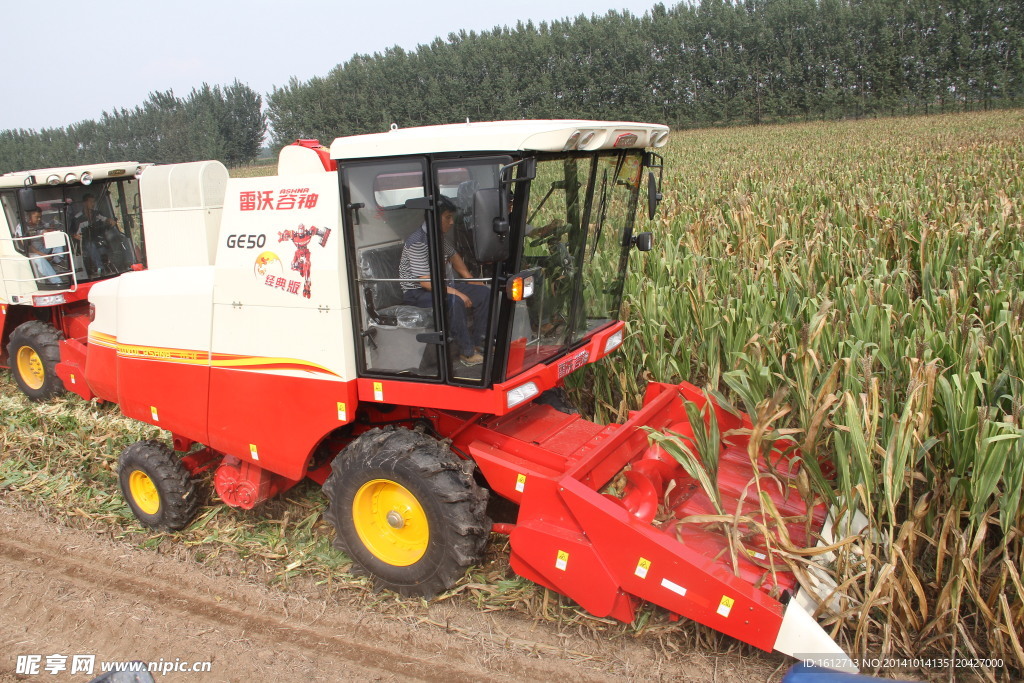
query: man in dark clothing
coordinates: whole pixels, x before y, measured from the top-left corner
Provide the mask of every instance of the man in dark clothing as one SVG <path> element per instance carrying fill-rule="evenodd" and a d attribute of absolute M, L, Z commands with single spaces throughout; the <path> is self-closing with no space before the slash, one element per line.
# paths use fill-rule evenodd
<path fill-rule="evenodd" d="M 118 228 L 116 221 L 97 211 L 95 196 L 90 193 L 86 193 L 79 208 L 71 213 L 70 223 L 72 236 L 80 245 L 85 258 L 87 270 L 96 275 L 101 274 L 104 263 L 102 257 L 106 256 L 111 260 L 110 267 L 117 272 L 123 271 L 130 265 L 129 249 L 125 243 L 126 239 Z"/>

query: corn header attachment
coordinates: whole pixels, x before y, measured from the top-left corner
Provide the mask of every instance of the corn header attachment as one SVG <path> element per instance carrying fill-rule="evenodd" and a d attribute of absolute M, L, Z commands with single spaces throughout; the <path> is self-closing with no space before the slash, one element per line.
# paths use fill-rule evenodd
<path fill-rule="evenodd" d="M 517 522 L 510 530 L 511 566 L 518 574 L 569 597 L 593 614 L 631 622 L 640 603 L 646 601 L 768 651 L 846 658 L 843 651 L 794 598 L 800 588 L 792 568 L 779 559 L 778 547 L 812 547 L 828 516 L 824 504 L 813 499 L 809 504 L 794 485 L 802 464 L 792 442 L 776 442 L 771 453 L 748 454 L 752 426 L 748 417 L 729 413 L 690 384 L 677 385 L 650 384 L 643 407 L 622 424 L 599 426 L 539 404 L 483 424 L 487 430 L 472 430 L 467 448 L 496 492 L 521 504 Z M 710 463 L 687 468 L 659 444 L 665 434 L 674 434 L 693 451 L 713 418 L 723 438 L 711 440 L 717 448 L 717 484 L 698 473 Z M 692 425 L 695 406 L 705 418 L 705 425 Z"/>

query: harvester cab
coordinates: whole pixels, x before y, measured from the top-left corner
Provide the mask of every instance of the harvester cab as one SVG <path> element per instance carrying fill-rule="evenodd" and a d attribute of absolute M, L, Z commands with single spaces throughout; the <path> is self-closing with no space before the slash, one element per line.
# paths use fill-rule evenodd
<path fill-rule="evenodd" d="M 89 297 L 95 309 L 79 395 L 117 402 L 124 414 L 170 431 L 173 447 L 146 440 L 126 448 L 119 465 L 120 486 L 137 519 L 156 529 L 181 529 L 200 506 L 194 477 L 209 470 L 221 501 L 247 510 L 310 477 L 324 486 L 336 545 L 387 589 L 428 596 L 450 589 L 482 557 L 491 531 L 509 535 L 511 569 L 528 579 L 565 595 L 595 615 L 631 621 L 645 600 L 761 648 L 849 664 L 842 650 L 816 621 L 794 558 L 828 534 L 825 505 L 800 483 L 805 463 L 793 441 L 760 439 L 750 419 L 689 384 L 650 383 L 641 406 L 621 424 L 599 424 L 582 417 L 559 394 L 566 376 L 615 352 L 627 331 L 619 319 L 630 252 L 651 248 L 653 235 L 633 229 L 643 188 L 652 215 L 659 199 L 660 156 L 669 129 L 653 124 L 572 120 L 473 123 L 405 129 L 336 139 L 329 149 L 309 140 L 283 148 L 277 177 L 228 179 L 212 264 L 148 269 L 95 285 Z M 492 522 L 488 498 L 507 500 L 514 514 Z"/>
<path fill-rule="evenodd" d="M 410 132 L 394 131 L 372 145 L 359 137 L 338 139 L 330 152 L 338 162 L 356 334 L 357 362 L 361 376 L 460 387 L 488 388 L 513 381 L 519 385 L 494 412 L 504 412 L 553 387 L 565 375 L 608 354 L 622 342 L 623 326 L 618 320 L 629 251 L 639 242 L 649 248 L 649 235 L 638 238 L 632 231 L 644 168 L 643 144 L 665 141 L 666 130 L 638 125 L 611 130 L 589 130 L 579 122 L 567 124 L 559 150 L 516 150 L 498 154 L 427 152 L 410 156 Z M 486 135 L 486 124 L 475 124 L 437 132 L 436 149 L 444 135 Z M 558 376 L 522 382 L 534 370 L 549 367 Z M 503 125 L 506 136 L 534 134 L 527 126 Z M 385 156 L 384 141 L 392 147 L 394 156 Z"/>

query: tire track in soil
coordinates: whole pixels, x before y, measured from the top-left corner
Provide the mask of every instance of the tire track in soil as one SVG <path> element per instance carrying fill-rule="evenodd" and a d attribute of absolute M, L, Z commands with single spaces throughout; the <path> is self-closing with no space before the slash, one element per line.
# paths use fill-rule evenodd
<path fill-rule="evenodd" d="M 50 517 L 46 511 L 0 493 L 0 683 L 39 680 L 84 682 L 83 676 L 15 675 L 16 655 L 96 654 L 96 661 L 212 661 L 210 674 L 173 673 L 159 680 L 195 682 L 248 680 L 369 681 L 583 681 L 659 680 L 732 683 L 778 680 L 779 662 L 768 658 L 683 650 L 662 641 L 610 637 L 574 629 L 552 629 L 512 615 L 486 614 L 443 601 L 412 610 L 379 608 L 312 585 L 283 591 L 268 587 L 229 560 L 215 567 L 201 565 L 170 544 L 170 552 L 148 550 L 117 540 L 97 528 L 77 528 Z"/>
<path fill-rule="evenodd" d="M 53 547 L 40 537 L 30 544 L 0 536 L 0 554 L 8 571 L 16 565 L 35 575 L 61 579 L 88 592 L 101 590 L 171 612 L 194 621 L 197 617 L 234 631 L 241 629 L 243 638 L 255 635 L 273 646 L 287 643 L 305 651 L 311 660 L 340 659 L 377 673 L 388 672 L 406 680 L 410 678 L 429 681 L 464 682 L 480 681 L 482 673 L 372 645 L 341 636 L 325 628 L 297 625 L 275 617 L 257 613 L 252 605 L 238 606 L 170 586 L 165 582 L 75 556 L 65 547 Z M 239 604 L 239 596 L 232 596 L 231 603 Z M 403 643 L 403 649 L 409 650 L 408 643 Z"/>

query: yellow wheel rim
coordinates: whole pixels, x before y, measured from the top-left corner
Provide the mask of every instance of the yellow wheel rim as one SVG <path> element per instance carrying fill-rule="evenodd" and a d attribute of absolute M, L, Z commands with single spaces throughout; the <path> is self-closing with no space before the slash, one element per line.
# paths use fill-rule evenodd
<path fill-rule="evenodd" d="M 159 493 L 152 479 L 145 472 L 138 470 L 134 470 L 129 477 L 129 487 L 132 498 L 141 511 L 148 515 L 154 515 L 160 510 L 160 500 Z"/>
<path fill-rule="evenodd" d="M 42 360 L 33 348 L 26 346 L 22 346 L 17 353 L 17 366 L 19 375 L 25 383 L 30 389 L 37 390 L 41 388 L 45 380 L 45 369 Z"/>
<path fill-rule="evenodd" d="M 378 479 L 366 483 L 356 492 L 353 502 L 353 520 L 355 529 L 364 546 L 380 560 L 392 566 L 409 566 L 421 559 L 427 550 L 429 539 L 429 524 L 422 507 L 415 496 L 403 486 L 390 480 Z"/>

